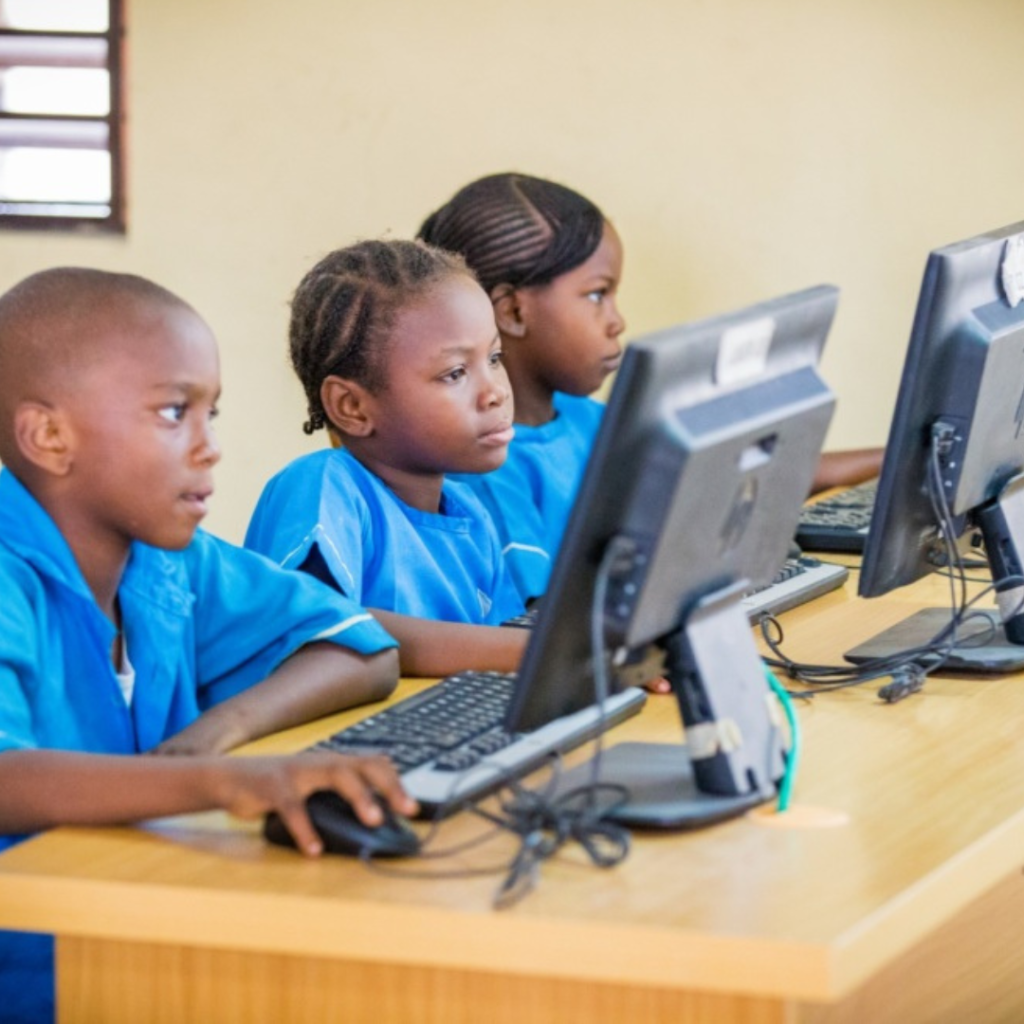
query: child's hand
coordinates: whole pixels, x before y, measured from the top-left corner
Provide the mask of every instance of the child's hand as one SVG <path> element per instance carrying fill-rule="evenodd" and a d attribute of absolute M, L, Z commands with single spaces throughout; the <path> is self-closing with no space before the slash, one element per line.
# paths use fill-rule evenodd
<path fill-rule="evenodd" d="M 255 819 L 271 811 L 278 813 L 302 852 L 313 857 L 322 852 L 322 843 L 312 825 L 305 808 L 305 799 L 317 790 L 334 790 L 349 803 L 360 820 L 373 827 L 383 821 L 378 796 L 399 814 L 414 815 L 419 805 L 403 790 L 397 771 L 386 757 L 358 757 L 324 752 L 301 754 L 290 757 L 249 757 L 225 758 L 212 770 L 216 804 L 236 816 L 245 819 Z"/>
<path fill-rule="evenodd" d="M 647 691 L 654 694 L 667 694 L 672 692 L 671 685 L 667 679 L 663 677 L 657 677 L 644 684 L 643 688 Z"/>

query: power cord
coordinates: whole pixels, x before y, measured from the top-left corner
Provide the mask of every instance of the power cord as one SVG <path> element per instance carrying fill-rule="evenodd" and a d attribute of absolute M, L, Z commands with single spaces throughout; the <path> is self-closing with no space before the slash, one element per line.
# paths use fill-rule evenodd
<path fill-rule="evenodd" d="M 804 699 L 819 693 L 846 688 L 889 677 L 890 682 L 880 687 L 877 695 L 885 703 L 895 703 L 921 690 L 928 676 L 941 668 L 956 650 L 985 645 L 1000 628 L 994 613 L 978 609 L 976 604 L 996 590 L 996 584 L 989 584 L 972 599 L 967 596 L 969 562 L 963 560 L 956 543 L 958 531 L 942 482 L 941 455 L 945 440 L 940 427 L 933 429 L 927 465 L 927 486 L 929 498 L 945 553 L 950 590 L 950 620 L 927 643 L 881 658 L 869 659 L 855 665 L 822 665 L 798 662 L 785 655 L 781 647 L 784 637 L 781 625 L 774 617 L 766 615 L 760 621 L 762 636 L 772 655 L 764 659 L 770 667 L 810 687 L 809 691 L 787 691 L 789 696 Z M 1000 581 L 999 588 L 1024 584 L 1024 577 L 1012 576 Z M 965 637 L 964 627 L 980 623 L 984 628 Z M 1013 613 L 1024 608 L 1024 596 Z"/>
<path fill-rule="evenodd" d="M 542 864 L 571 842 L 577 844 L 597 868 L 612 868 L 629 856 L 630 831 L 606 817 L 627 802 L 630 794 L 625 787 L 599 781 L 605 728 L 604 703 L 610 692 L 607 657 L 605 652 L 603 612 L 613 566 L 627 551 L 625 544 L 615 539 L 607 545 L 597 571 L 591 608 L 590 627 L 595 700 L 600 710 L 588 780 L 583 784 L 558 793 L 562 773 L 561 760 L 556 754 L 549 764 L 552 773 L 544 786 L 532 790 L 511 777 L 503 781 L 499 796 L 499 811 L 495 813 L 468 802 L 461 804 L 455 791 L 421 843 L 420 858 L 444 859 L 480 845 L 507 831 L 519 837 L 519 845 L 510 862 L 476 869 L 435 870 L 407 868 L 383 862 L 365 851 L 361 858 L 368 867 L 380 873 L 404 878 L 461 878 L 497 874 L 504 875 L 493 897 L 494 908 L 503 909 L 514 905 L 536 887 Z M 494 826 L 490 830 L 445 850 L 430 849 L 443 818 L 458 810 L 466 810 Z"/>
<path fill-rule="evenodd" d="M 925 672 L 917 663 L 912 663 L 893 672 L 891 682 L 882 686 L 878 691 L 878 695 L 885 703 L 895 703 L 921 690 L 927 677 Z"/>

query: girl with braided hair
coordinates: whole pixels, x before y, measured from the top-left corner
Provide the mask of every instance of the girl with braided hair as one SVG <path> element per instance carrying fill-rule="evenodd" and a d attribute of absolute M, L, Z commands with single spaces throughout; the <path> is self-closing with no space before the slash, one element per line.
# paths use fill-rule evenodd
<path fill-rule="evenodd" d="M 503 344 L 504 357 L 515 398 L 515 437 L 504 465 L 494 473 L 463 479 L 487 507 L 499 531 L 510 570 L 525 601 L 543 594 L 604 407 L 589 397 L 618 366 L 624 322 L 616 302 L 624 252 L 617 231 L 594 203 L 559 183 L 514 172 L 485 176 L 464 187 L 425 221 L 418 234 L 424 241 L 463 256 L 490 297 Z M 878 474 L 882 455 L 880 448 L 824 454 L 813 489 L 851 485 Z"/>
<path fill-rule="evenodd" d="M 424 222 L 418 235 L 428 242 L 464 256 L 492 301 L 515 399 L 516 436 L 503 469 L 468 482 L 494 518 L 516 586 L 526 601 L 542 595 L 604 407 L 590 396 L 618 366 L 625 323 L 615 302 L 623 264 L 623 248 L 615 229 L 594 203 L 561 184 L 510 172 L 488 176 L 469 184 Z"/>
<path fill-rule="evenodd" d="M 330 253 L 305 275 L 293 297 L 290 327 L 291 358 L 308 401 L 307 434 L 326 427 L 334 446 L 299 458 L 270 481 L 258 502 L 245 543 L 287 567 L 309 571 L 373 612 L 400 643 L 401 670 L 404 675 L 442 676 L 465 668 L 511 670 L 519 664 L 528 631 L 499 626 L 525 609 L 507 570 L 493 522 L 468 487 L 445 479 L 447 473 L 480 474 L 500 467 L 513 434 L 512 398 L 491 303 L 462 258 L 413 241 L 367 241 Z"/>

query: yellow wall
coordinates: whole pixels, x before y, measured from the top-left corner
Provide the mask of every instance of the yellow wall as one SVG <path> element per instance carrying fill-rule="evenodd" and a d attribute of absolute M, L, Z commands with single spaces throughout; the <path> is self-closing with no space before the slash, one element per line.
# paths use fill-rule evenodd
<path fill-rule="evenodd" d="M 325 251 L 360 237 L 412 234 L 422 218 L 463 183 L 483 173 L 513 168 L 562 180 L 595 199 L 619 227 L 628 251 L 622 300 L 631 335 L 827 280 L 843 287 L 843 299 L 823 367 L 841 400 L 829 447 L 883 443 L 925 256 L 932 247 L 1024 218 L 1024 149 L 1017 68 L 1024 48 L 1024 6 L 1017 0 L 617 0 L 291 0 L 130 0 L 130 230 L 123 240 L 30 233 L 0 236 L 0 288 L 46 265 L 73 263 L 140 272 L 179 292 L 208 318 L 221 340 L 225 389 L 220 430 L 225 453 L 210 528 L 238 541 L 262 483 L 281 463 L 317 444 L 300 433 L 305 410 L 284 353 L 287 301 L 302 272 Z"/>

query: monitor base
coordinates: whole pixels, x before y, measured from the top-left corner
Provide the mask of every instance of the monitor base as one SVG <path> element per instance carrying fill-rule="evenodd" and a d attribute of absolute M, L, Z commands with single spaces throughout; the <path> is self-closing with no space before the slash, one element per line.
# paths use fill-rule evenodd
<path fill-rule="evenodd" d="M 629 790 L 630 799 L 624 806 L 612 808 L 617 795 L 608 791 L 600 791 L 595 802 L 599 808 L 609 808 L 603 817 L 631 828 L 670 830 L 686 830 L 702 828 L 737 816 L 771 798 L 760 792 L 731 796 L 708 794 L 697 789 L 687 748 L 684 744 L 664 744 L 630 742 L 614 745 L 601 753 L 599 781 L 604 784 L 622 786 Z M 591 780 L 593 771 L 592 761 L 568 771 L 558 784 L 556 796 L 576 787 L 586 787 Z"/>
<path fill-rule="evenodd" d="M 970 623 L 960 629 L 960 643 L 968 642 L 972 635 L 983 641 L 976 646 L 960 646 L 942 663 L 941 672 L 993 675 L 1014 672 L 1024 668 L 1024 646 L 1008 641 L 1001 624 L 992 634 L 984 624 Z M 922 610 L 847 652 L 843 657 L 855 664 L 878 658 L 890 658 L 903 652 L 926 644 L 950 622 L 951 612 L 941 607 Z M 992 611 L 993 619 L 998 622 L 998 612 Z"/>

